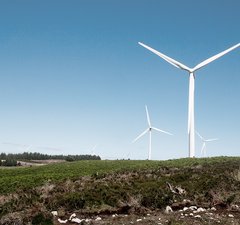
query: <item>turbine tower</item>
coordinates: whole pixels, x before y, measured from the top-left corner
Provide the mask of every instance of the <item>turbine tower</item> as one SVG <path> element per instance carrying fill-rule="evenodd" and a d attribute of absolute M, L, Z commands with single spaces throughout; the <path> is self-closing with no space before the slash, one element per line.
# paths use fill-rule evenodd
<path fill-rule="evenodd" d="M 237 44 L 226 50 L 207 59 L 192 68 L 188 67 L 181 63 L 175 60 L 144 44 L 140 42 L 138 42 L 139 44 L 157 55 L 169 63 L 178 68 L 187 71 L 189 74 L 189 93 L 188 114 L 188 126 L 189 146 L 189 157 L 193 158 L 194 156 L 195 158 L 195 136 L 194 131 L 195 133 L 194 120 L 194 100 L 195 80 L 195 72 L 201 68 L 205 66 L 211 62 L 221 57 L 231 51 L 239 47 L 240 47 L 240 43 Z"/>
<path fill-rule="evenodd" d="M 151 160 L 151 151 L 152 145 L 151 147 L 152 143 L 152 130 L 154 130 L 167 134 L 172 135 L 171 133 L 161 130 L 155 127 L 152 127 L 150 120 L 150 119 L 147 106 L 145 106 L 147 118 L 148 126 L 149 127 L 136 138 L 134 139 L 132 143 L 134 143 L 135 142 L 145 134 L 148 132 L 149 132 L 149 147 L 148 156 L 148 160 Z"/>
<path fill-rule="evenodd" d="M 201 150 L 201 154 L 205 157 L 206 157 L 206 143 L 209 142 L 219 140 L 218 138 L 207 139 L 203 138 L 196 130 L 196 133 L 202 141 L 203 143 Z"/>

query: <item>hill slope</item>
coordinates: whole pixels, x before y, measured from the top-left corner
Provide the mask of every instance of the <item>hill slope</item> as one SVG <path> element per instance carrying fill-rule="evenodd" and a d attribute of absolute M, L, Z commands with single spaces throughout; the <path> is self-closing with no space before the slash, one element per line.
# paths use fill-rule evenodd
<path fill-rule="evenodd" d="M 152 219 L 157 212 L 165 218 L 166 224 L 189 224 L 203 224 L 214 224 L 225 223 L 231 220 L 233 224 L 239 224 L 240 188 L 240 157 L 220 157 L 204 159 L 183 159 L 163 161 L 82 161 L 70 163 L 63 163 L 39 167 L 8 169 L 0 169 L 0 213 L 1 217 L 0 224 L 13 224 L 8 222 L 18 221 L 18 225 L 27 223 L 40 224 L 59 224 L 58 220 L 52 218 L 51 211 L 58 210 L 58 217 L 62 219 L 67 217 L 74 212 L 83 217 L 92 217 L 96 215 L 122 214 L 141 215 L 152 215 Z M 195 206 L 204 210 L 211 209 L 216 210 L 215 215 L 227 215 L 220 219 L 216 218 L 209 219 L 205 214 L 198 217 L 188 217 L 184 214 L 193 214 L 193 212 L 183 213 L 182 209 L 189 210 L 188 206 Z M 174 212 L 167 215 L 162 212 L 170 205 Z M 109 221 L 109 224 L 122 224 L 119 216 L 119 220 Z M 135 224 L 149 224 L 143 220 Z M 100 220 L 99 224 L 108 224 L 104 222 Z"/>

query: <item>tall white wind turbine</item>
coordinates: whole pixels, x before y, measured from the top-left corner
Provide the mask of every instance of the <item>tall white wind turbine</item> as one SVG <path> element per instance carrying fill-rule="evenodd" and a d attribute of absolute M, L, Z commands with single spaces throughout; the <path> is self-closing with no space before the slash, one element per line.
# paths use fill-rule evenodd
<path fill-rule="evenodd" d="M 206 143 L 209 142 L 219 140 L 218 138 L 207 139 L 203 138 L 196 130 L 196 133 L 202 141 L 203 142 L 201 150 L 201 156 L 202 154 L 205 158 L 206 156 Z"/>
<path fill-rule="evenodd" d="M 195 136 L 194 131 L 195 133 L 194 120 L 194 99 L 195 81 L 195 77 L 194 73 L 199 69 L 205 66 L 211 62 L 221 57 L 231 51 L 239 47 L 240 47 L 240 43 L 239 43 L 224 51 L 205 60 L 194 67 L 192 68 L 188 67 L 181 63 L 171 58 L 140 42 L 138 42 L 139 44 L 157 55 L 169 63 L 178 68 L 186 71 L 189 72 L 189 95 L 188 116 L 188 125 L 189 145 L 189 157 L 195 157 Z"/>
<path fill-rule="evenodd" d="M 151 160 L 151 151 L 152 145 L 151 147 L 152 143 L 152 130 L 155 130 L 169 135 L 173 135 L 171 133 L 161 130 L 155 127 L 152 127 L 150 120 L 150 119 L 147 106 L 145 106 L 147 118 L 148 126 L 149 127 L 136 138 L 133 140 L 133 144 L 135 142 L 145 134 L 148 132 L 149 132 L 149 147 L 148 156 L 148 160 Z"/>

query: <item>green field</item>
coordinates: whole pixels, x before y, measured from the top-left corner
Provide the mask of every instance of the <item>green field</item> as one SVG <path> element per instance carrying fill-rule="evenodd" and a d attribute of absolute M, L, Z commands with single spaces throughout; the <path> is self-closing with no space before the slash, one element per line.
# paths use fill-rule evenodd
<path fill-rule="evenodd" d="M 217 163 L 222 163 L 226 164 L 230 163 L 235 165 L 239 163 L 240 166 L 240 157 L 217 157 L 215 158 L 207 158 L 191 159 L 187 158 L 174 160 L 160 161 L 152 161 L 116 160 L 112 161 L 108 160 L 96 161 L 97 160 L 90 161 L 64 162 L 66 163 L 52 164 L 48 165 L 39 167 L 27 167 L 5 168 L 0 169 L 0 194 L 5 194 L 13 192 L 17 190 L 23 189 L 27 189 L 35 187 L 42 185 L 46 182 L 59 182 L 63 181 L 67 179 L 77 179 L 83 176 L 91 176 L 96 174 L 100 175 L 117 171 L 133 170 L 152 169 L 159 167 L 178 167 L 176 168 L 189 167 L 199 165 L 213 165 Z"/>
<path fill-rule="evenodd" d="M 14 212 L 19 212 L 24 221 L 29 221 L 39 214 L 46 216 L 46 218 L 50 218 L 49 212 L 60 209 L 68 212 L 75 212 L 79 211 L 88 213 L 101 212 L 122 212 L 122 210 L 133 210 L 138 211 L 147 208 L 153 210 L 158 209 L 163 209 L 168 205 L 178 208 L 183 207 L 182 203 L 184 199 L 188 199 L 190 204 L 205 207 L 217 206 L 226 208 L 233 204 L 240 204 L 240 157 L 217 157 L 213 158 L 207 158 L 183 159 L 160 161 L 151 161 L 117 160 L 113 161 L 103 160 L 66 162 L 42 166 L 7 168 L 0 168 L 0 217 L 10 215 Z M 184 194 L 175 193 L 170 189 L 169 183 L 175 191 L 178 186 L 184 190 Z"/>

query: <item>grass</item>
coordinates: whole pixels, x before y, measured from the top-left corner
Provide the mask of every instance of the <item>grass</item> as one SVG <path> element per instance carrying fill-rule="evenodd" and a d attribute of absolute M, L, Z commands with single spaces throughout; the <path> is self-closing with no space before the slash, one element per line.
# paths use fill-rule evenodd
<path fill-rule="evenodd" d="M 112 173 L 118 171 L 134 171 L 148 169 L 165 168 L 180 168 L 197 166 L 198 165 L 207 166 L 211 165 L 213 168 L 215 164 L 227 165 L 226 166 L 230 163 L 235 165 L 236 164 L 240 165 L 240 157 L 218 157 L 214 158 L 188 159 L 190 158 L 173 160 L 161 161 L 145 161 L 120 160 L 110 161 L 106 160 L 102 161 L 77 161 L 77 162 L 53 164 L 39 167 L 35 167 L 8 169 L 0 169 L 0 195 L 5 194 L 12 193 L 21 190 L 30 189 L 35 187 L 40 186 L 47 182 L 61 182 L 68 179 L 73 180 L 77 179 L 83 176 L 92 176 L 96 175 L 100 176 L 108 173 Z M 183 177 L 179 176 L 175 179 L 186 179 L 187 174 Z"/>
<path fill-rule="evenodd" d="M 20 212 L 33 209 L 37 212 L 31 212 L 29 218 L 35 218 L 35 222 L 43 218 L 42 214 L 47 221 L 49 212 L 58 209 L 63 209 L 70 212 L 78 210 L 91 210 L 95 209 L 100 210 L 104 208 L 117 210 L 125 206 L 136 208 L 138 207 L 154 209 L 161 209 L 176 202 L 182 202 L 184 198 L 191 200 L 192 204 L 200 205 L 206 203 L 210 206 L 215 204 L 224 205 L 229 205 L 234 202 L 240 203 L 240 181 L 239 177 L 240 165 L 240 157 L 217 157 L 213 158 L 208 158 L 182 159 L 162 161 L 137 161 L 132 160 L 98 161 L 86 161 L 68 162 L 46 165 L 47 166 L 9 169 L 5 168 L 0 170 L 0 201 L 2 196 L 11 196 L 5 201 L 0 202 L 0 217 L 12 212 Z M 173 187 L 180 186 L 185 189 L 186 194 L 182 195 L 173 194 L 167 184 L 170 183 Z"/>

